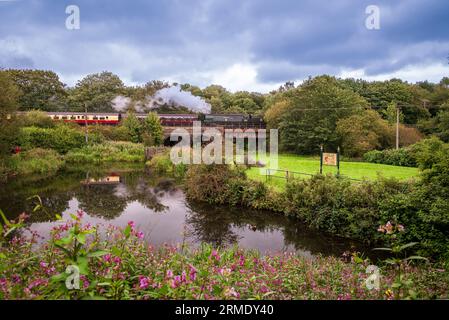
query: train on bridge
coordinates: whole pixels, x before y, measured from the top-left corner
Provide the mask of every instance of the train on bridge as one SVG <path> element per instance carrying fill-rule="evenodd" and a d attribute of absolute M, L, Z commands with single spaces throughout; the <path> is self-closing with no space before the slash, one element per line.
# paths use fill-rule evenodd
<path fill-rule="evenodd" d="M 262 117 L 258 116 L 245 115 L 241 114 L 158 114 L 162 125 L 169 127 L 173 127 L 192 126 L 194 121 L 200 121 L 203 126 L 218 126 L 226 128 L 265 128 L 265 124 Z M 74 112 L 47 112 L 47 114 L 52 120 L 77 123 L 81 125 L 99 124 L 110 125 L 117 125 L 127 117 L 127 113 L 96 113 Z M 135 113 L 136 117 L 140 119 L 146 118 L 147 114 L 145 113 Z"/>

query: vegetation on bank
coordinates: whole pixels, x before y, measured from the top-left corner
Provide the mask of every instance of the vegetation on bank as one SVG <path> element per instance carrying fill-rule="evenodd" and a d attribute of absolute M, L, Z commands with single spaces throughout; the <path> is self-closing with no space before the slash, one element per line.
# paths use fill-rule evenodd
<path fill-rule="evenodd" d="M 288 182 L 284 191 L 276 191 L 262 182 L 248 180 L 243 168 L 224 165 L 192 165 L 187 172 L 185 182 L 186 196 L 192 200 L 269 210 L 295 217 L 320 230 L 338 235 L 371 243 L 388 243 L 389 239 L 375 232 L 377 227 L 389 221 L 407 226 L 406 232 L 397 237 L 404 244 L 410 242 L 419 242 L 419 252 L 425 256 L 449 259 L 449 233 L 447 213 L 447 195 L 449 191 L 447 184 L 449 163 L 449 155 L 444 152 L 434 154 L 428 153 L 421 155 L 421 179 L 416 182 L 407 181 L 401 182 L 394 179 L 382 179 L 353 183 L 343 177 L 338 178 L 331 175 L 316 175 L 309 179 L 293 179 Z"/>
<path fill-rule="evenodd" d="M 130 142 L 120 142 L 106 141 L 101 144 L 88 145 L 81 148 L 69 151 L 65 157 L 65 160 L 69 163 L 93 163 L 116 162 L 144 162 L 144 149 L 143 145 Z"/>
<path fill-rule="evenodd" d="M 38 235 L 20 233 L 23 220 L 8 223 L 1 233 L 0 246 L 0 299 L 411 299 L 441 299 L 448 298 L 449 273 L 446 266 L 438 266 L 427 264 L 415 264 L 411 260 L 399 259 L 392 265 L 387 262 L 380 264 L 379 287 L 369 287 L 367 279 L 371 274 L 366 272 L 370 262 L 354 253 L 341 258 L 329 257 L 318 257 L 310 259 L 292 254 L 284 254 L 261 256 L 258 252 L 242 250 L 236 247 L 226 249 L 214 248 L 205 244 L 196 249 L 190 249 L 181 244 L 176 247 L 163 246 L 156 249 L 143 241 L 144 234 L 135 229 L 131 220 L 125 229 L 109 226 L 106 231 L 82 222 L 83 212 L 79 212 L 69 221 L 62 221 L 53 230 L 48 243 L 36 244 Z M 73 274 L 65 272 L 69 266 L 80 271 L 79 283 L 68 278 Z M 72 289 L 67 288 L 66 282 L 72 283 Z"/>
<path fill-rule="evenodd" d="M 19 175 L 41 174 L 52 175 L 56 173 L 65 163 L 64 158 L 55 151 L 50 149 L 36 148 L 16 154 L 11 157 L 10 162 L 9 168 L 15 173 Z"/>

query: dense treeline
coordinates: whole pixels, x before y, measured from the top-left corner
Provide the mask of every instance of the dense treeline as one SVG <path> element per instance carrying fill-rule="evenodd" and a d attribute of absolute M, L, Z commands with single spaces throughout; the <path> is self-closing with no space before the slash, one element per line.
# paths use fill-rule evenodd
<path fill-rule="evenodd" d="M 242 113 L 264 116 L 269 128 L 278 128 L 280 132 L 280 146 L 282 151 L 306 154 L 316 153 L 321 145 L 330 151 L 340 145 L 344 154 L 351 157 L 361 157 L 368 151 L 395 148 L 396 114 L 398 108 L 400 117 L 399 140 L 401 147 L 406 147 L 429 135 L 435 135 L 445 142 L 449 142 L 449 78 L 445 77 L 438 84 L 425 81 L 412 84 L 398 79 L 393 79 L 386 81 L 367 81 L 359 79 L 341 79 L 325 75 L 308 79 L 299 85 L 289 82 L 278 89 L 266 94 L 245 91 L 231 92 L 219 85 L 212 85 L 202 88 L 187 83 L 181 84 L 154 80 L 140 86 L 126 86 L 118 76 L 109 72 L 91 74 L 79 80 L 74 87 L 68 87 L 61 82 L 57 74 L 51 71 L 33 70 L 2 70 L 1 75 L 2 99 L 10 99 L 1 105 L 3 115 L 13 109 L 24 110 L 38 109 L 43 111 L 58 110 L 115 112 L 113 100 L 117 97 L 124 97 L 128 103 L 125 109 L 120 107 L 120 111 L 139 109 L 143 103 L 155 95 L 159 90 L 173 86 L 177 86 L 182 90 L 203 99 L 210 104 L 213 113 Z M 161 103 L 160 111 L 168 111 L 170 107 Z M 180 105 L 176 112 L 185 112 L 187 109 Z M 138 137 L 135 142 L 140 142 L 143 137 Z"/>

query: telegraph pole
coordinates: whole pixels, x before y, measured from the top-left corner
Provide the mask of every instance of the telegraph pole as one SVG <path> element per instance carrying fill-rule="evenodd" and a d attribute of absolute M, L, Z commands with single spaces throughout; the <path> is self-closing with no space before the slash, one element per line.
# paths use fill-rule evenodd
<path fill-rule="evenodd" d="M 396 150 L 399 149 L 399 126 L 400 114 L 400 110 L 398 104 L 396 107 Z"/>
<path fill-rule="evenodd" d="M 85 141 L 87 145 L 88 143 L 88 130 L 87 113 L 87 103 L 84 103 L 85 109 Z"/>

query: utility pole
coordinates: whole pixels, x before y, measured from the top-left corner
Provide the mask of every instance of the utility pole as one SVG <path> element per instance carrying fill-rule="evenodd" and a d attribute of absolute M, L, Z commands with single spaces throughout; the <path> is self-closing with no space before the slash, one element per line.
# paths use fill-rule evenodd
<path fill-rule="evenodd" d="M 400 114 L 400 110 L 398 104 L 396 107 L 396 150 L 400 149 L 399 148 L 399 126 Z"/>
<path fill-rule="evenodd" d="M 87 103 L 84 103 L 85 109 L 85 141 L 87 145 L 88 143 L 88 130 L 87 113 Z"/>

